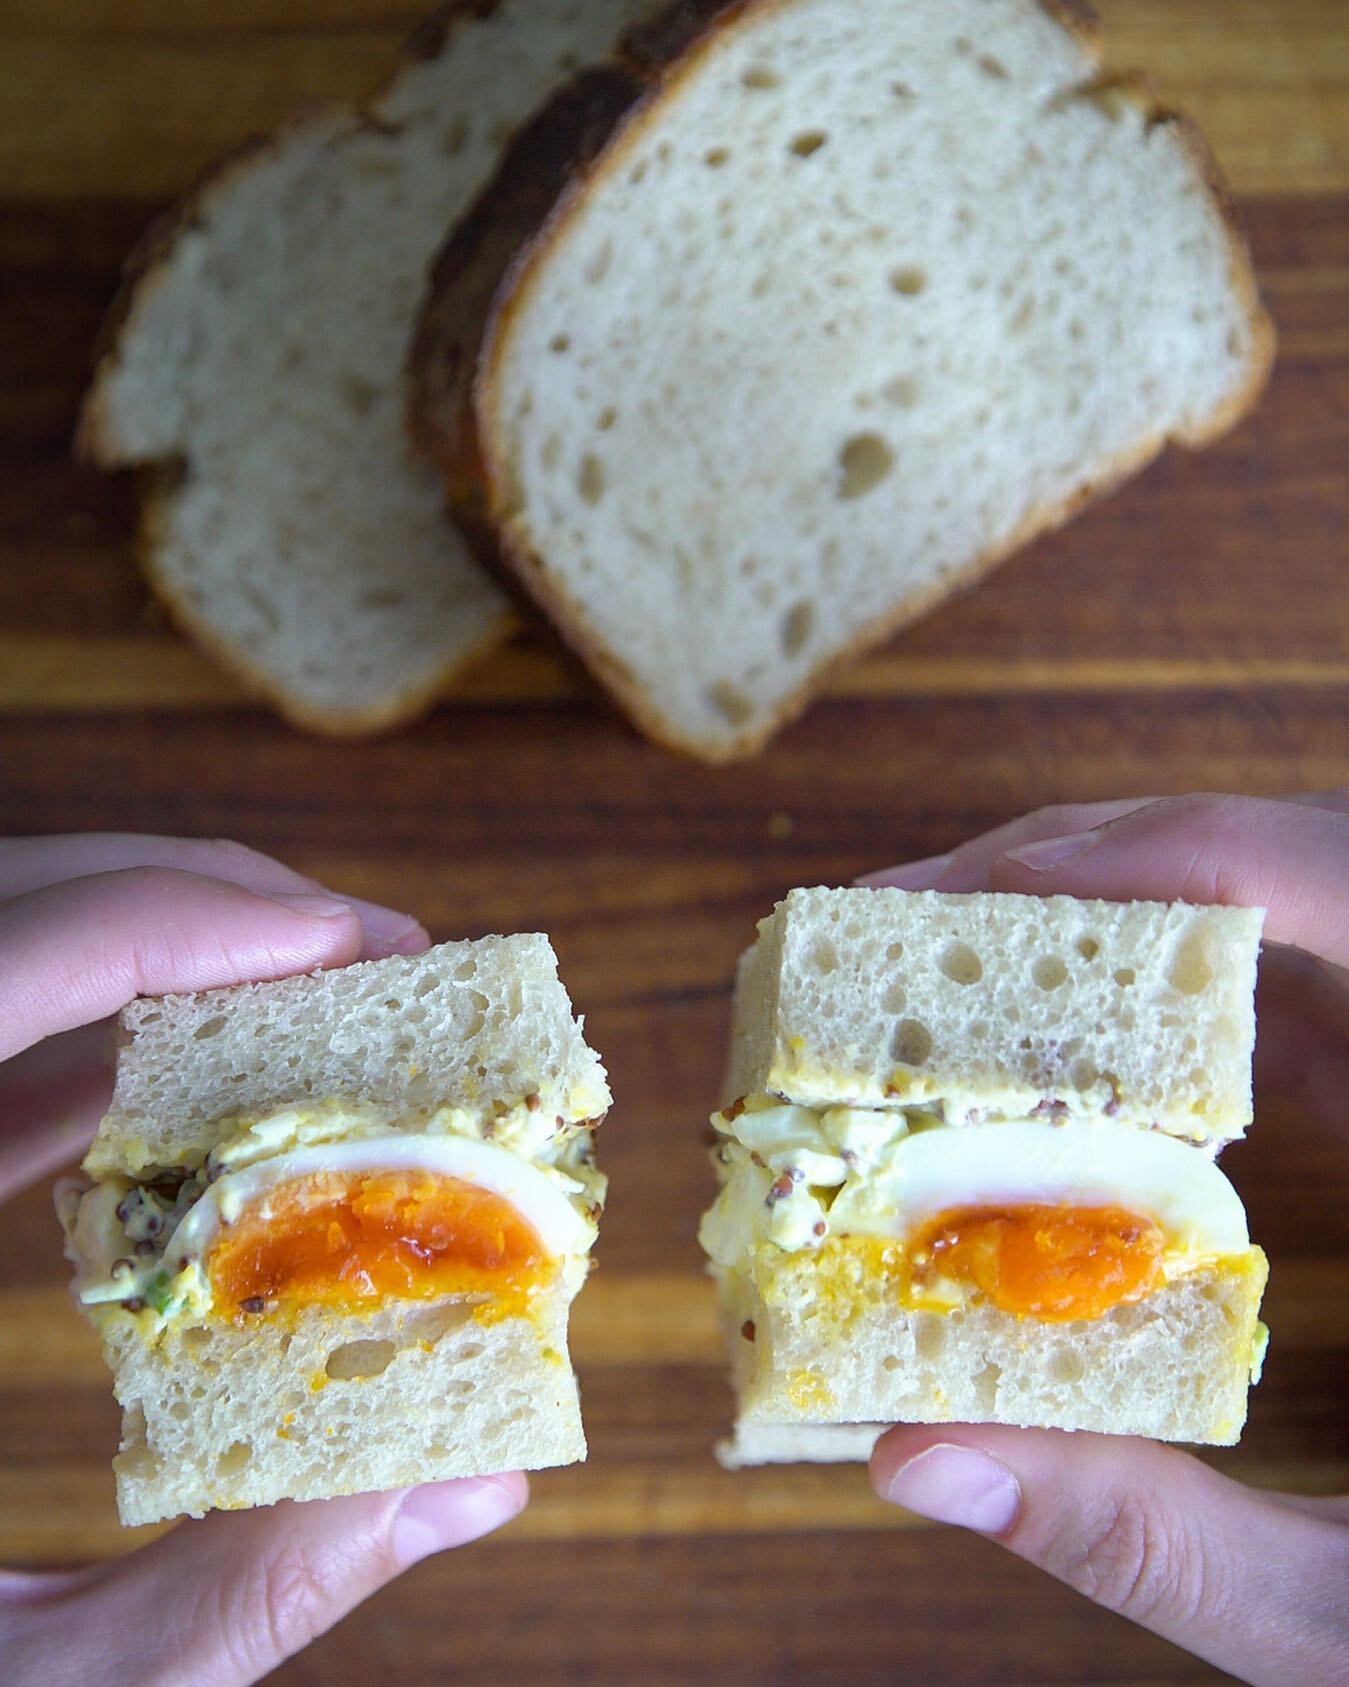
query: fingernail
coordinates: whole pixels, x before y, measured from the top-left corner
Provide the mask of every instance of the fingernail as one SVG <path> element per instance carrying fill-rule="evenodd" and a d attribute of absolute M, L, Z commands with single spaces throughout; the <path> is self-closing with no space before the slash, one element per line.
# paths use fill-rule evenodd
<path fill-rule="evenodd" d="M 290 910 L 304 915 L 322 918 L 334 918 L 351 915 L 354 911 L 349 903 L 335 898 L 309 894 L 272 893 L 268 899 Z"/>
<path fill-rule="evenodd" d="M 920 890 L 932 888 L 953 860 L 954 852 L 948 852 L 859 877 L 855 882 L 860 887 Z"/>
<path fill-rule="evenodd" d="M 1100 833 L 1093 831 L 1040 841 L 1007 852 L 1004 858 L 1034 871 L 1043 871 L 1062 866 L 1084 852 L 1098 841 Z"/>
<path fill-rule="evenodd" d="M 1010 1528 L 1020 1508 L 1020 1490 L 1015 1478 L 1005 1466 L 978 1450 L 950 1444 L 937 1444 L 910 1460 L 892 1476 L 885 1496 L 891 1501 L 930 1519 L 996 1535 Z"/>
<path fill-rule="evenodd" d="M 410 1490 L 402 1502 L 391 1532 L 392 1552 L 401 1565 L 410 1565 L 430 1555 L 474 1540 L 509 1522 L 523 1507 L 528 1496 L 524 1478 L 518 1475 L 469 1478 L 426 1485 Z"/>
<path fill-rule="evenodd" d="M 367 938 L 388 946 L 392 949 L 414 935 L 424 936 L 423 928 L 416 919 L 405 913 L 352 897 L 350 907 L 360 915 Z"/>
<path fill-rule="evenodd" d="M 396 915 L 384 909 L 378 912 L 384 917 L 378 920 L 372 915 L 368 916 L 364 906 L 357 904 L 356 911 L 361 915 L 364 934 L 364 952 L 367 958 L 382 958 L 398 954 L 417 954 L 429 947 L 429 938 L 424 928 L 417 920 L 405 915 Z"/>

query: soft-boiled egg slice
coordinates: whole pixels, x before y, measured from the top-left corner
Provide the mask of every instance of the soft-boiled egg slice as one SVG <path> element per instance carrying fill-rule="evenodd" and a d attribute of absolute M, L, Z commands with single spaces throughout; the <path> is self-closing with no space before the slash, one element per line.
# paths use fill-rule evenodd
<path fill-rule="evenodd" d="M 911 1134 L 896 1145 L 881 1171 L 842 1190 L 830 1209 L 830 1229 L 834 1234 L 908 1235 L 939 1214 L 959 1208 L 1040 1204 L 1059 1207 L 1116 1208 L 1154 1221 L 1165 1235 L 1167 1251 L 1213 1256 L 1238 1254 L 1249 1246 L 1245 1212 L 1234 1188 L 1213 1161 L 1190 1145 L 1162 1133 L 1102 1120 L 1069 1122 L 1021 1121 L 936 1129 Z"/>
<path fill-rule="evenodd" d="M 1055 1124 L 1029 1121 L 919 1132 L 899 1143 L 882 1176 L 845 1188 L 829 1211 L 834 1235 L 889 1235 L 901 1239 L 903 1293 L 914 1304 L 938 1305 L 976 1291 L 1006 1312 L 1053 1322 L 1090 1318 L 1161 1288 L 1169 1270 L 1184 1269 L 1196 1260 L 1242 1254 L 1249 1245 L 1244 1211 L 1235 1191 L 1214 1163 L 1177 1139 L 1103 1121 Z"/>
<path fill-rule="evenodd" d="M 334 1143 L 284 1153 L 223 1176 L 210 1185 L 176 1230 L 163 1262 L 171 1274 L 197 1263 L 209 1276 L 213 1301 L 220 1312 L 258 1313 L 276 1304 L 367 1305 L 386 1297 L 423 1298 L 452 1293 L 523 1292 L 550 1275 L 558 1258 L 586 1250 L 594 1231 L 563 1190 L 541 1171 L 493 1144 L 464 1139 L 394 1136 Z"/>

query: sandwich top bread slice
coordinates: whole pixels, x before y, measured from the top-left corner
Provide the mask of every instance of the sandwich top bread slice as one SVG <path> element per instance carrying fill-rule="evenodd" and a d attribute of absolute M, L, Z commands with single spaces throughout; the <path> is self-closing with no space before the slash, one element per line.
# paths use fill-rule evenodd
<path fill-rule="evenodd" d="M 78 436 L 82 453 L 103 466 L 145 468 L 140 551 L 148 577 L 177 620 L 298 723 L 333 733 L 372 731 L 418 713 L 469 659 L 498 641 L 511 624 L 505 600 L 474 562 L 464 538 L 446 521 L 435 476 L 409 461 L 403 438 L 402 360 L 427 261 L 441 232 L 485 181 L 509 132 L 577 65 L 604 53 L 640 8 L 636 0 L 453 0 L 420 32 L 412 61 L 368 111 L 335 110 L 300 121 L 221 165 L 142 243 L 113 309 Z"/>
<path fill-rule="evenodd" d="M 683 4 L 627 42 L 626 65 L 593 85 L 590 113 L 572 91 L 580 166 L 547 217 L 517 231 L 523 247 L 498 294 L 479 348 L 473 404 L 436 379 L 436 299 L 465 297 L 480 245 L 453 237 L 439 260 L 417 343 L 416 432 L 438 454 L 460 504 L 485 509 L 507 564 L 641 728 L 665 743 L 715 762 L 757 749 L 843 654 L 871 644 L 1147 463 L 1170 440 L 1197 447 L 1232 425 L 1260 391 L 1274 341 L 1208 152 L 1188 121 L 1159 109 L 1141 82 L 1102 76 L 1095 28 L 1077 0 L 760 0 L 746 5 Z M 559 108 L 525 129 L 470 219 L 478 232 L 526 205 L 520 176 L 547 169 Z M 610 123 L 607 144 L 594 145 L 595 117 Z"/>
<path fill-rule="evenodd" d="M 85 1161 L 86 1177 L 57 1189 L 79 1303 L 99 1331 L 124 1415 L 121 1450 L 114 1462 L 122 1521 L 139 1524 L 174 1515 L 363 1491 L 467 1474 L 564 1464 L 586 1456 L 577 1393 L 567 1351 L 568 1306 L 586 1276 L 605 1185 L 593 1162 L 589 1136 L 611 1101 L 603 1068 L 580 1034 L 546 937 L 529 935 L 444 944 L 425 953 L 282 981 L 137 1002 L 125 1011 L 114 1100 Z"/>
<path fill-rule="evenodd" d="M 1267 1271 L 1263 1254 L 1250 1244 L 1242 1204 L 1212 1156 L 1248 1119 L 1254 971 L 1260 911 L 858 889 L 794 891 L 765 922 L 738 975 L 726 1105 L 713 1118 L 720 1192 L 700 1231 L 719 1288 L 741 1413 L 727 1463 L 864 1456 L 883 1422 L 993 1421 L 1223 1443 L 1237 1439 L 1265 1337 L 1256 1317 Z"/>

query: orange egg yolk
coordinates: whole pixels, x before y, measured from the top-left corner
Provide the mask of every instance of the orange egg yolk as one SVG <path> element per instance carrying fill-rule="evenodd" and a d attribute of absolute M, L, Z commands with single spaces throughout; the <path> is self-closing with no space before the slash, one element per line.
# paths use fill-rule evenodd
<path fill-rule="evenodd" d="M 551 1262 L 535 1229 L 503 1197 L 462 1180 L 415 1170 L 373 1173 L 313 1174 L 284 1185 L 251 1204 L 221 1236 L 210 1256 L 209 1273 L 216 1306 L 228 1315 L 241 1316 L 272 1310 L 276 1302 L 360 1310 L 386 1298 L 427 1299 L 462 1293 L 523 1301 L 551 1272 Z"/>
<path fill-rule="evenodd" d="M 1090 1208 L 1033 1204 L 1002 1207 L 978 1206 L 948 1210 L 927 1223 L 909 1242 L 915 1287 L 939 1277 L 982 1291 L 1002 1311 L 1051 1323 L 1096 1318 L 1115 1305 L 1143 1298 L 1161 1285 L 1165 1238 L 1157 1223 L 1116 1207 Z"/>

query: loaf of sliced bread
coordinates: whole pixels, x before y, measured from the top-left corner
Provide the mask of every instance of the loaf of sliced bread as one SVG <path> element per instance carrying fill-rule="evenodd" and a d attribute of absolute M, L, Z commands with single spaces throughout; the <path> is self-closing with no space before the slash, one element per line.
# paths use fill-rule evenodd
<path fill-rule="evenodd" d="M 940 1099 L 951 1115 L 988 1108 L 1097 1113 L 1216 1145 L 1242 1135 L 1252 1118 L 1251 1063 L 1254 1041 L 1254 986 L 1263 910 L 1143 902 L 1119 903 L 1063 897 L 815 888 L 793 890 L 760 925 L 757 942 L 740 961 L 725 1099 L 767 1092 L 806 1106 L 894 1106 Z"/>
<path fill-rule="evenodd" d="M 555 169 L 559 108 L 526 127 L 472 217 L 478 240 L 451 239 L 440 258 L 416 345 L 416 432 L 439 456 L 453 496 L 489 518 L 507 564 L 641 728 L 668 744 L 714 762 L 756 750 L 843 654 L 868 646 L 1147 463 L 1170 440 L 1197 447 L 1232 425 L 1256 397 L 1272 360 L 1273 334 L 1203 141 L 1186 119 L 1160 110 L 1141 81 L 1102 77 L 1095 29 L 1084 7 L 1032 0 L 770 0 L 723 8 L 684 1 L 660 27 L 637 31 L 589 107 L 570 90 L 578 167 L 551 211 L 532 220 L 521 177 Z M 438 301 L 472 294 L 483 229 L 522 213 L 519 252 L 496 298 L 474 360 L 436 324 Z M 626 111 L 597 148 L 593 130 L 618 105 Z M 477 375 L 472 405 L 464 404 L 463 368 Z"/>
<path fill-rule="evenodd" d="M 566 1338 L 570 1303 L 585 1279 L 605 1189 L 589 1141 L 611 1100 L 603 1067 L 583 1039 L 546 936 L 529 934 L 444 944 L 425 952 L 287 980 L 139 1001 L 124 1012 L 115 1096 L 83 1167 L 93 1180 L 66 1180 L 56 1193 L 79 1303 L 99 1333 L 125 1418 L 114 1473 L 124 1523 L 576 1461 L 587 1452 Z"/>
<path fill-rule="evenodd" d="M 218 167 L 141 245 L 113 311 L 78 435 L 82 453 L 104 467 L 146 467 L 140 552 L 147 576 L 175 618 L 298 724 L 335 733 L 374 731 L 418 713 L 467 661 L 496 642 L 511 624 L 505 599 L 475 564 L 465 539 L 446 521 L 435 475 L 409 461 L 403 434 L 402 362 L 425 267 L 439 237 L 488 177 L 509 134 L 563 78 L 607 49 L 641 8 L 635 0 L 452 0 L 416 38 L 416 57 L 368 111 L 336 110 L 298 123 Z"/>

